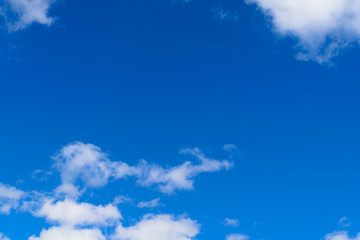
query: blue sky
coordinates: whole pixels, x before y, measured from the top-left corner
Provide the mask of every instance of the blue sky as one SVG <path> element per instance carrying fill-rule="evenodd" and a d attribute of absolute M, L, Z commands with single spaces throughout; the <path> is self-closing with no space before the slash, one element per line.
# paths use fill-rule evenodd
<path fill-rule="evenodd" d="M 0 4 L 0 109 L 1 113 L 0 124 L 0 240 L 219 240 L 311 240 L 359 240 L 360 223 L 359 164 L 360 127 L 358 66 L 360 31 L 360 2 L 349 0 L 324 0 L 316 2 L 308 0 L 201 0 L 181 1 L 161 0 L 105 1 L 65 0 L 3 0 Z"/>

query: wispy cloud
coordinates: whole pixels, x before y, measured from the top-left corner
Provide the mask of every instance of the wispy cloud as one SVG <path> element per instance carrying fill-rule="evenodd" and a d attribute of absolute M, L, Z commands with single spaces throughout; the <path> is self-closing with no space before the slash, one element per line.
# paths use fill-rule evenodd
<path fill-rule="evenodd" d="M 145 162 L 141 165 L 139 167 L 141 175 L 138 181 L 139 185 L 149 186 L 157 184 L 160 191 L 164 193 L 171 194 L 176 190 L 190 190 L 194 189 L 194 177 L 202 173 L 211 172 L 216 172 L 224 169 L 226 170 L 230 169 L 233 165 L 233 163 L 227 160 L 218 160 L 209 158 L 202 153 L 198 148 L 190 148 L 179 151 L 185 155 L 191 155 L 197 159 L 199 163 L 194 165 L 191 161 L 187 161 L 180 165 L 166 169 L 154 164 L 148 164 Z"/>
<path fill-rule="evenodd" d="M 224 150 L 228 152 L 229 152 L 233 151 L 237 149 L 237 146 L 233 144 L 225 144 L 223 147 Z"/>
<path fill-rule="evenodd" d="M 150 201 L 143 201 L 139 202 L 137 206 L 140 208 L 152 208 L 156 207 L 160 205 L 160 198 L 155 198 L 157 199 L 154 199 Z"/>
<path fill-rule="evenodd" d="M 352 223 L 348 218 L 344 217 L 342 217 L 339 221 L 339 223 L 338 223 L 340 227 L 345 228 L 346 228 L 352 225 Z"/>
<path fill-rule="evenodd" d="M 241 234 L 231 234 L 226 236 L 226 240 L 248 240 L 249 238 L 249 236 Z"/>
<path fill-rule="evenodd" d="M 236 227 L 240 224 L 238 219 L 235 219 L 225 218 L 224 223 L 226 226 Z"/>
<path fill-rule="evenodd" d="M 115 197 L 113 203 L 115 205 L 121 204 L 124 203 L 131 203 L 133 200 L 131 198 L 121 195 L 119 195 Z"/>

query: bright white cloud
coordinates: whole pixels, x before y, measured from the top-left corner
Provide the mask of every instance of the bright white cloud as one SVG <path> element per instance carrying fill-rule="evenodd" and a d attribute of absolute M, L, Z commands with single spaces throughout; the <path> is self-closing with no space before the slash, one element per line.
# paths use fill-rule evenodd
<path fill-rule="evenodd" d="M 360 234 L 356 235 L 358 236 L 353 237 L 349 236 L 348 232 L 342 231 L 340 232 L 336 232 L 329 234 L 324 237 L 324 240 L 360 240 Z"/>
<path fill-rule="evenodd" d="M 1 183 L 0 184 L 0 213 L 6 214 L 10 214 L 11 209 L 16 209 L 19 205 L 20 199 L 24 197 L 25 193 L 13 187 L 7 186 Z"/>
<path fill-rule="evenodd" d="M 110 177 L 115 178 L 122 178 L 136 174 L 138 170 L 134 167 L 129 167 L 126 163 L 118 162 L 113 162 L 108 159 L 106 154 L 102 152 L 100 148 L 94 145 L 80 142 L 77 142 L 64 146 L 54 158 L 56 167 L 60 173 L 62 184 L 55 190 L 59 193 L 63 193 L 69 197 L 76 198 L 81 194 L 78 189 L 79 188 L 73 184 L 80 180 L 85 186 L 94 188 L 98 187 L 102 187 L 106 185 Z"/>
<path fill-rule="evenodd" d="M 160 198 L 155 198 L 157 199 L 154 199 L 150 201 L 143 201 L 139 202 L 137 206 L 140 208 L 152 208 L 156 207 L 160 205 Z"/>
<path fill-rule="evenodd" d="M 58 154 L 54 158 L 56 162 L 56 166 L 60 172 L 63 184 L 67 184 L 72 185 L 76 180 L 81 179 L 87 186 L 92 187 L 101 187 L 107 184 L 108 179 L 111 173 L 111 169 L 109 169 L 109 161 L 106 156 L 99 147 L 91 144 L 85 144 L 80 142 L 76 142 L 76 143 L 68 145 L 62 148 Z"/>
<path fill-rule="evenodd" d="M 352 0 L 244 0 L 247 2 L 256 4 L 270 17 L 276 32 L 284 36 L 294 36 L 299 42 L 298 47 L 300 52 L 296 55 L 299 60 L 311 60 L 320 63 L 328 63 L 333 57 L 337 56 L 342 49 L 357 44 L 360 39 L 360 1 Z"/>
<path fill-rule="evenodd" d="M 248 236 L 241 234 L 231 234 L 226 236 L 226 240 L 248 240 L 249 238 Z"/>
<path fill-rule="evenodd" d="M 176 218 L 171 215 L 146 215 L 142 220 L 135 225 L 130 227 L 124 227 L 120 225 L 116 228 L 116 232 L 112 238 L 114 240 L 176 240 L 190 240 L 194 239 L 199 232 L 200 227 L 198 223 L 190 219 L 182 217 Z"/>
<path fill-rule="evenodd" d="M 51 25 L 54 19 L 47 15 L 52 4 L 56 0 L 4 0 L 0 5 L 0 11 L 1 15 L 5 21 L 9 30 L 11 31 L 15 31 L 23 29 L 34 23 L 37 23 L 45 25 Z"/>
<path fill-rule="evenodd" d="M 225 218 L 224 222 L 226 226 L 236 227 L 240 224 L 238 219 L 235 219 Z"/>
<path fill-rule="evenodd" d="M 53 227 L 47 230 L 42 230 L 39 237 L 33 236 L 30 237 L 29 240 L 83 240 L 104 240 L 106 239 L 99 229 L 75 229 L 67 227 Z"/>
<path fill-rule="evenodd" d="M 122 218 L 118 208 L 110 204 L 103 206 L 97 206 L 87 203 L 78 203 L 72 200 L 65 199 L 64 201 L 59 201 L 54 203 L 52 200 L 46 200 L 40 209 L 33 214 L 38 217 L 43 217 L 50 222 L 54 222 L 58 223 L 63 226 L 75 227 L 76 226 L 103 225 L 107 225 L 112 224 L 116 222 Z"/>

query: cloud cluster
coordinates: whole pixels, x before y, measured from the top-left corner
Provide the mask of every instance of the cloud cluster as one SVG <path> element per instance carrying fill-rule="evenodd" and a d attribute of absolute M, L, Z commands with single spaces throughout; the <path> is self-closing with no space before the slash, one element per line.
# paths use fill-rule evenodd
<path fill-rule="evenodd" d="M 178 166 L 168 168 L 164 168 L 155 164 L 150 164 L 143 160 L 137 166 L 130 166 L 126 163 L 118 161 L 110 161 L 105 153 L 102 152 L 100 148 L 94 145 L 80 142 L 75 142 L 62 148 L 54 158 L 56 168 L 60 173 L 62 183 L 56 190 L 59 194 L 64 194 L 68 197 L 77 198 L 82 194 L 78 186 L 82 184 L 86 188 L 95 188 L 105 186 L 109 180 L 121 179 L 132 176 L 137 178 L 137 184 L 149 187 L 156 185 L 161 192 L 170 194 L 177 190 L 193 190 L 194 178 L 201 173 L 208 172 L 213 172 L 231 168 L 232 163 L 226 160 L 218 160 L 207 158 L 198 148 L 181 150 L 182 154 L 192 155 L 198 160 L 198 164 L 187 161 Z"/>
<path fill-rule="evenodd" d="M 41 231 L 39 235 L 32 235 L 28 240 L 61 240 L 65 239 L 74 240 L 154 240 L 194 240 L 200 231 L 200 226 L 196 221 L 184 216 L 175 216 L 167 214 L 146 214 L 135 224 L 128 226 L 124 225 L 124 219 L 119 210 L 117 205 L 124 202 L 133 202 L 129 197 L 117 196 L 112 203 L 96 205 L 80 201 L 82 194 L 89 188 L 99 188 L 104 186 L 111 180 L 123 179 L 131 176 L 136 178 L 139 186 L 151 186 L 156 185 L 159 190 L 164 193 L 171 193 L 176 190 L 186 190 L 193 189 L 194 177 L 203 172 L 213 172 L 230 168 L 233 164 L 226 160 L 219 160 L 207 158 L 198 148 L 181 150 L 181 154 L 190 155 L 196 159 L 197 163 L 187 161 L 178 166 L 167 168 L 154 164 L 150 164 L 143 160 L 137 166 L 130 166 L 126 163 L 118 161 L 111 161 L 105 153 L 97 146 L 80 142 L 76 142 L 64 146 L 53 158 L 55 172 L 59 174 L 61 183 L 52 192 L 24 192 L 12 187 L 0 183 L 0 213 L 9 214 L 13 208 L 31 213 L 34 217 L 43 218 L 49 223 L 50 227 Z M 141 201 L 136 205 L 140 208 L 152 208 L 160 205 L 160 197 L 149 201 Z M 0 234 L 0 240 L 9 240 L 4 235 Z"/>
<path fill-rule="evenodd" d="M 55 0 L 5 0 L 0 2 L 0 16 L 4 20 L 9 31 L 16 31 L 21 30 L 25 28 L 34 23 L 37 23 L 45 25 L 51 25 L 53 21 L 53 18 L 49 17 L 48 13 L 52 4 L 53 4 Z"/>
<path fill-rule="evenodd" d="M 122 217 L 117 207 L 110 204 L 103 206 L 97 206 L 87 203 L 79 203 L 72 200 L 65 200 L 54 203 L 51 201 L 46 201 L 40 209 L 34 212 L 34 216 L 45 218 L 49 223 L 56 223 L 60 226 L 54 226 L 47 229 L 43 229 L 38 237 L 32 235 L 28 240 L 61 240 L 65 239 L 76 240 L 104 240 L 108 239 L 115 240 L 146 240 L 150 239 L 167 240 L 193 240 L 195 236 L 199 233 L 200 226 L 197 222 L 185 217 L 181 216 L 177 218 L 171 215 L 153 215 L 149 214 L 144 216 L 139 222 L 132 226 L 124 227 L 121 222 Z M 107 227 L 109 226 L 116 226 L 116 230 L 109 237 L 105 237 L 99 227 Z"/>
<path fill-rule="evenodd" d="M 360 1 L 348 0 L 261 0 L 246 0 L 246 2 L 255 4 L 263 10 L 265 14 L 269 16 L 274 28 L 274 31 L 283 36 L 292 36 L 298 40 L 298 50 L 297 59 L 306 61 L 311 60 L 320 63 L 329 63 L 333 57 L 337 56 L 342 49 L 352 46 L 357 45 L 360 38 Z"/>

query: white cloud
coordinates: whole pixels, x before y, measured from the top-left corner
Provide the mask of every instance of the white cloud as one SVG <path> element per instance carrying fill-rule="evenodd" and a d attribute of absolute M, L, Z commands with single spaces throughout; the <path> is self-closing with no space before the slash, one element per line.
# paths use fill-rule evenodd
<path fill-rule="evenodd" d="M 61 149 L 59 153 L 54 158 L 56 162 L 56 166 L 60 172 L 63 184 L 73 184 L 76 180 L 81 179 L 87 186 L 92 187 L 100 187 L 106 185 L 111 172 L 109 168 L 109 161 L 106 156 L 99 147 L 91 144 L 86 144 L 79 142 L 75 142 L 77 143 L 67 145 Z"/>
<path fill-rule="evenodd" d="M 45 171 L 38 169 L 36 170 L 34 170 L 31 174 L 32 178 L 38 181 L 42 182 L 48 180 L 49 178 L 53 173 L 52 171 Z"/>
<path fill-rule="evenodd" d="M 9 238 L 4 235 L 5 234 L 0 233 L 0 240 L 11 240 Z"/>
<path fill-rule="evenodd" d="M 40 209 L 33 214 L 38 217 L 44 217 L 47 221 L 52 222 L 58 223 L 63 226 L 73 227 L 78 226 L 101 225 L 107 225 L 115 223 L 122 218 L 120 213 L 117 208 L 111 204 L 104 206 L 97 206 L 87 203 L 78 203 L 72 200 L 66 199 L 63 201 L 59 201 L 54 203 L 52 200 L 46 200 Z"/>
<path fill-rule="evenodd" d="M 342 231 L 340 232 L 336 232 L 329 234 L 324 237 L 324 240 L 360 240 L 360 234 L 356 235 L 358 236 L 353 237 L 349 236 L 348 232 Z"/>
<path fill-rule="evenodd" d="M 155 198 L 157 199 L 154 199 L 150 201 L 143 201 L 139 202 L 137 206 L 140 208 L 152 208 L 156 207 L 160 205 L 160 198 Z"/>
<path fill-rule="evenodd" d="M 51 4 L 56 0 L 4 0 L 0 5 L 0 12 L 2 17 L 4 18 L 8 28 L 11 31 L 15 31 L 23 29 L 34 23 L 37 23 L 45 25 L 51 25 L 53 21 L 53 18 L 49 17 L 48 14 Z"/>
<path fill-rule="evenodd" d="M 352 223 L 348 218 L 344 217 L 342 217 L 339 221 L 339 223 L 338 223 L 340 227 L 344 228 L 348 227 L 352 225 Z"/>
<path fill-rule="evenodd" d="M 226 160 L 217 160 L 206 157 L 199 149 L 183 149 L 181 153 L 195 157 L 197 164 L 189 161 L 174 167 L 164 168 L 154 164 L 149 164 L 144 161 L 135 166 L 130 166 L 125 163 L 110 161 L 105 153 L 95 145 L 78 142 L 64 146 L 55 157 L 54 173 L 60 173 L 61 184 L 54 191 L 46 192 L 24 192 L 12 187 L 0 184 L 0 212 L 9 213 L 11 209 L 18 209 L 25 212 L 29 212 L 35 217 L 44 218 L 51 226 L 47 229 L 43 229 L 38 236 L 32 235 L 29 240 L 61 240 L 65 239 L 74 240 L 107 240 L 111 234 L 111 240 L 193 240 L 199 233 L 200 225 L 195 221 L 183 216 L 177 217 L 170 215 L 146 215 L 137 224 L 127 227 L 122 224 L 122 216 L 116 204 L 132 200 L 123 196 L 115 197 L 113 203 L 105 205 L 96 205 L 86 202 L 80 202 L 76 199 L 88 188 L 97 188 L 105 186 L 111 180 L 132 176 L 138 179 L 137 184 L 147 186 L 158 186 L 162 192 L 171 193 L 176 190 L 193 189 L 194 179 L 198 174 L 205 172 L 213 172 L 230 168 L 233 164 Z M 160 197 L 149 201 L 142 201 L 138 203 L 138 207 L 145 208 L 151 208 L 160 205 Z M 8 240 L 1 234 L 0 240 Z M 107 233 L 105 238 L 102 231 Z"/>
<path fill-rule="evenodd" d="M 122 178 L 136 174 L 138 170 L 134 167 L 129 167 L 126 163 L 118 162 L 113 162 L 108 159 L 106 154 L 102 152 L 100 148 L 94 145 L 80 142 L 74 142 L 76 143 L 69 144 L 62 148 L 58 154 L 52 158 L 56 161 L 55 166 L 60 173 L 62 184 L 56 190 L 57 193 L 64 193 L 67 197 L 78 198 L 81 194 L 78 189 L 78 187 L 73 185 L 79 180 L 87 187 L 95 188 L 98 187 L 102 187 L 106 185 L 110 177 L 117 178 Z"/>
<path fill-rule="evenodd" d="M 56 167 L 60 173 L 62 184 L 56 190 L 56 192 L 75 199 L 81 195 L 81 191 L 79 191 L 79 187 L 74 185 L 80 180 L 86 187 L 101 187 L 107 184 L 109 179 L 118 179 L 133 176 L 138 178 L 138 185 L 149 186 L 158 185 L 159 190 L 165 193 L 170 194 L 177 190 L 193 190 L 194 178 L 201 173 L 208 172 L 215 172 L 232 167 L 232 163 L 226 160 L 217 160 L 208 158 L 197 148 L 181 150 L 181 154 L 189 154 L 197 158 L 200 164 L 194 164 L 188 160 L 181 165 L 169 168 L 164 168 L 155 164 L 149 164 L 143 160 L 138 166 L 130 166 L 123 162 L 110 161 L 105 153 L 102 152 L 100 148 L 94 145 L 80 142 L 76 142 L 63 147 L 60 151 L 54 158 Z"/>
<path fill-rule="evenodd" d="M 0 184 L 0 213 L 6 214 L 10 214 L 11 209 L 16 209 L 19 205 L 20 200 L 25 196 L 25 193 L 13 187 L 7 186 L 1 183 Z"/>
<path fill-rule="evenodd" d="M 190 240 L 194 239 L 199 232 L 200 225 L 194 221 L 190 219 L 182 217 L 176 218 L 171 215 L 146 215 L 142 220 L 135 225 L 130 227 L 124 227 L 121 225 L 116 228 L 116 232 L 112 238 L 114 240 L 176 240 Z"/>
<path fill-rule="evenodd" d="M 233 227 L 237 227 L 239 224 L 239 220 L 237 219 L 224 218 L 226 219 L 224 221 L 225 225 Z"/>
<path fill-rule="evenodd" d="M 230 152 L 237 149 L 236 145 L 232 144 L 225 144 L 223 147 L 224 150 Z"/>
<path fill-rule="evenodd" d="M 208 158 L 197 148 L 189 149 L 184 149 L 180 151 L 183 154 L 189 154 L 197 158 L 200 164 L 194 164 L 189 161 L 185 162 L 181 165 L 167 169 L 161 167 L 156 165 L 150 165 L 145 162 L 140 167 L 142 175 L 139 180 L 138 183 L 142 185 L 149 186 L 156 184 L 158 184 L 160 191 L 164 193 L 170 194 L 177 190 L 189 190 L 193 189 L 194 182 L 194 178 L 201 173 L 208 172 L 215 172 L 224 169 L 228 170 L 232 167 L 233 163 L 226 160 L 221 161 L 213 159 Z"/>
<path fill-rule="evenodd" d="M 53 227 L 47 230 L 42 230 L 39 237 L 32 236 L 28 239 L 31 240 L 65 240 L 63 239 L 70 240 L 105 240 L 104 236 L 99 229 L 75 229 L 67 227 Z"/>
<path fill-rule="evenodd" d="M 328 63 L 333 57 L 337 56 L 342 49 L 357 44 L 360 39 L 360 1 L 348 0 L 255 0 L 244 0 L 249 3 L 255 3 L 264 11 L 266 15 L 270 16 L 275 31 L 281 35 L 295 37 L 299 42 L 298 46 L 299 52 L 296 57 L 300 60 L 311 60 L 320 63 Z"/>
<path fill-rule="evenodd" d="M 132 202 L 132 199 L 128 197 L 120 195 L 119 195 L 115 197 L 113 203 L 115 205 L 121 204 L 124 203 Z"/>
<path fill-rule="evenodd" d="M 74 199 L 77 199 L 83 194 L 84 190 L 82 190 L 80 191 L 78 186 L 73 185 L 73 183 L 62 183 L 62 184 L 55 189 L 54 188 L 54 193 L 58 196 L 66 195 L 64 196 L 67 197 Z"/>
<path fill-rule="evenodd" d="M 248 240 L 249 238 L 248 236 L 240 234 L 231 234 L 226 236 L 226 240 Z"/>

